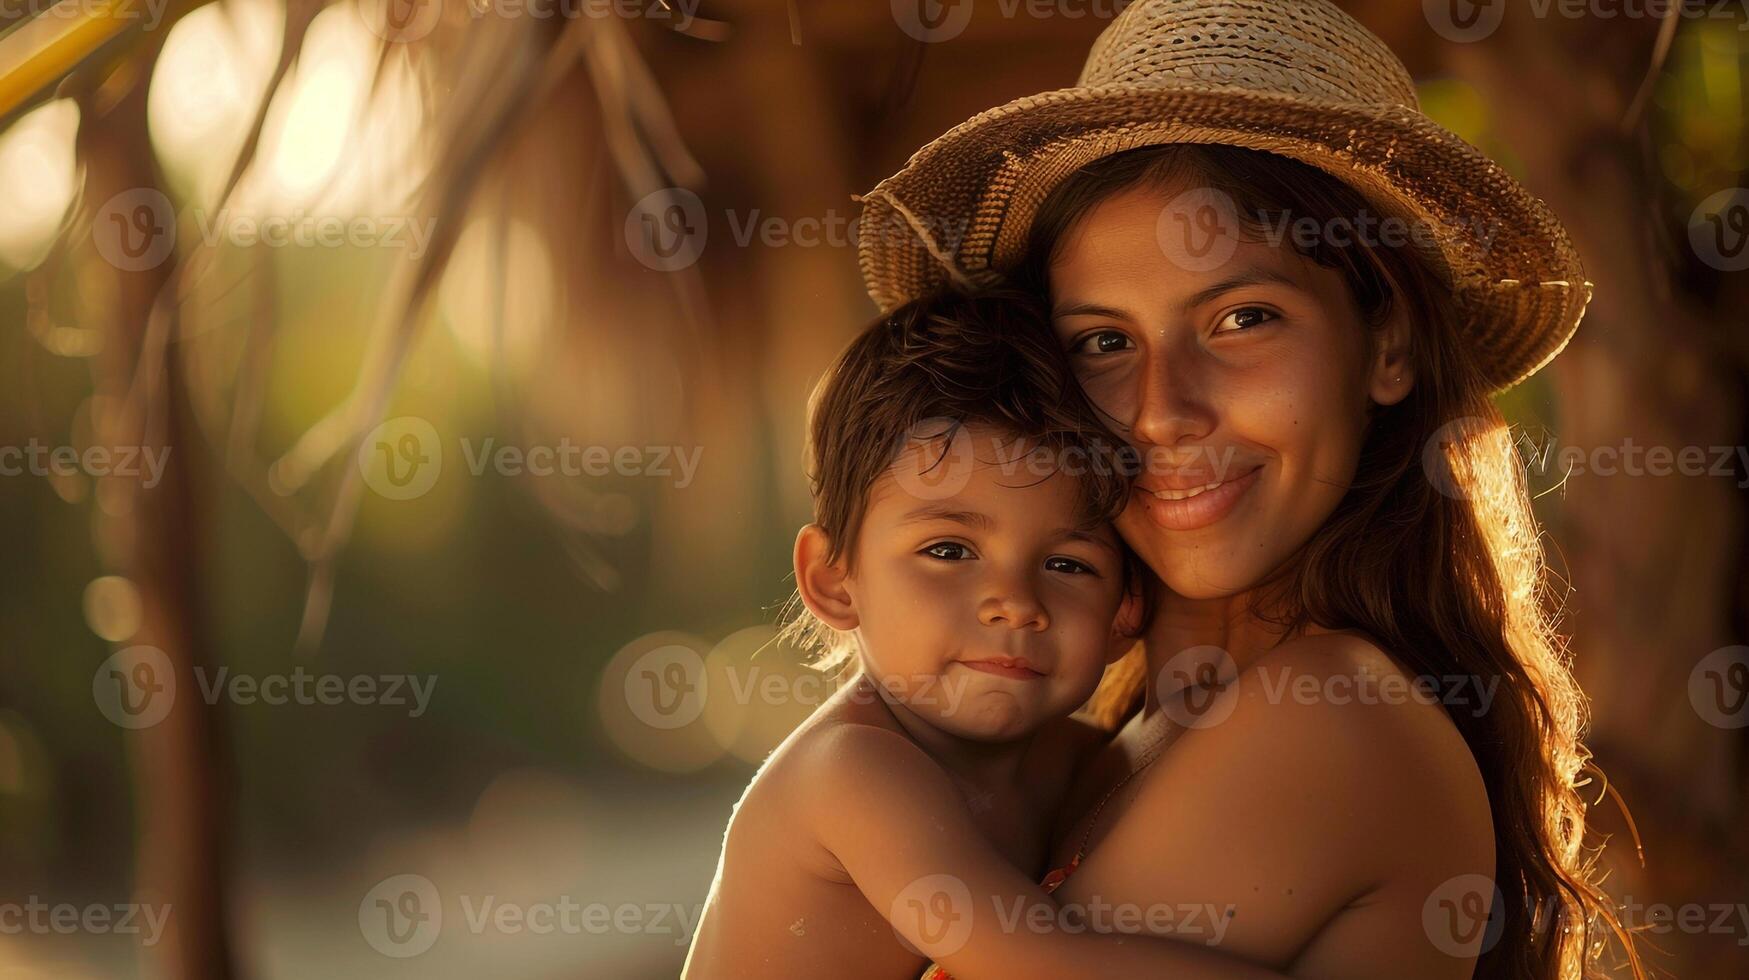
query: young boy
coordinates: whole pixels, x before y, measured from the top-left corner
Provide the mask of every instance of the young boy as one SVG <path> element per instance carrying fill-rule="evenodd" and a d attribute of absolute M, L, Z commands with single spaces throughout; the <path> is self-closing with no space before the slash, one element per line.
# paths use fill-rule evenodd
<path fill-rule="evenodd" d="M 1038 881 L 1054 814 L 1077 755 L 1097 734 L 1068 718 L 1095 690 L 1106 664 L 1132 645 L 1142 621 L 1136 567 L 1109 523 L 1130 493 L 1120 442 L 1106 432 L 1076 384 L 1038 303 L 1017 293 L 993 292 L 922 299 L 875 323 L 841 356 L 814 395 L 809 444 L 816 520 L 799 533 L 793 556 L 798 596 L 807 613 L 796 633 L 819 641 L 833 661 L 855 665 L 850 680 L 770 756 L 734 811 L 713 888 L 683 974 L 689 980 L 759 977 L 914 978 L 931 957 L 960 979 L 1124 974 L 1169 968 L 1185 978 L 1258 976 L 1209 951 L 1180 941 L 1055 929 L 1057 911 Z"/>

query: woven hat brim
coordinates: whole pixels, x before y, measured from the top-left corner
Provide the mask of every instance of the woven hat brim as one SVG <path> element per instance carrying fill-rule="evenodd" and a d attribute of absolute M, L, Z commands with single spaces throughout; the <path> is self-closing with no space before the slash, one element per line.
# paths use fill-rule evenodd
<path fill-rule="evenodd" d="M 1419 254 L 1452 289 L 1468 347 L 1495 390 L 1504 390 L 1532 374 L 1565 348 L 1594 292 L 1564 228 L 1548 207 L 1479 150 L 1412 108 L 1378 107 L 1211 86 L 1205 81 L 1070 88 L 1029 96 L 981 113 L 922 148 L 897 172 L 864 195 L 858 260 L 869 294 L 884 312 L 950 282 L 992 282 L 1021 258 L 1032 217 L 1049 192 L 1085 163 L 1135 147 L 1171 143 L 1217 143 L 1273 152 L 1322 169 L 1358 190 L 1385 215 L 1423 224 L 1438 247 Z"/>

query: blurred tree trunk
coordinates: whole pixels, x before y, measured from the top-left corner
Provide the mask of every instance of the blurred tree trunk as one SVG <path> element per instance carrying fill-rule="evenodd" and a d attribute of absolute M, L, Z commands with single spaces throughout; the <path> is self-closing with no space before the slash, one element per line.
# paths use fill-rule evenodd
<path fill-rule="evenodd" d="M 179 359 L 175 356 L 175 303 L 163 307 L 169 316 L 155 350 L 149 325 L 156 298 L 173 272 L 170 258 L 142 271 L 124 271 L 89 253 L 77 257 L 87 264 L 86 288 L 97 297 L 107 336 L 96 366 L 93 430 L 95 443 L 166 453 L 162 480 L 148 490 L 136 479 L 105 477 L 113 485 L 99 488 L 94 533 L 99 557 L 111 573 L 127 578 L 138 589 L 143 614 L 138 632 L 117 646 L 147 645 L 167 654 L 175 677 L 170 713 L 159 724 L 126 732 L 135 787 L 137 829 L 135 901 L 169 909 L 153 972 L 180 980 L 222 980 L 235 974 L 227 935 L 224 857 L 229 853 L 229 787 L 216 710 L 202 698 L 194 669 L 210 661 L 200 615 L 199 559 L 202 544 Z M 87 226 L 104 235 L 109 230 L 92 225 L 89 215 L 119 193 L 158 189 L 159 180 L 145 124 L 151 52 L 141 52 L 83 98 L 79 158 L 86 163 Z"/>

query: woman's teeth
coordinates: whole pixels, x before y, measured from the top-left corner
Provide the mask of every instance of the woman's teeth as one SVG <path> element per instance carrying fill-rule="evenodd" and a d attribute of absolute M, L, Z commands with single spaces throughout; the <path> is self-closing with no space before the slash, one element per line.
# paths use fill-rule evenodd
<path fill-rule="evenodd" d="M 1160 489 L 1152 491 L 1153 495 L 1160 499 L 1169 500 L 1182 500 L 1191 498 L 1221 486 L 1225 480 L 1208 484 L 1201 487 L 1179 490 Z"/>

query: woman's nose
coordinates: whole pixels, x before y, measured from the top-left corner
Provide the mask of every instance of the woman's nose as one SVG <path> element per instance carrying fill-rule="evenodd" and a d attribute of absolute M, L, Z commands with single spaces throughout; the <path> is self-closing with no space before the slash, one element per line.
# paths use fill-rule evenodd
<path fill-rule="evenodd" d="M 1203 439 L 1215 428 L 1215 417 L 1205 396 L 1205 379 L 1194 354 L 1188 352 L 1183 356 L 1149 358 L 1136 381 L 1133 399 L 1132 430 L 1134 441 L 1154 446 L 1173 447 L 1183 442 Z"/>

